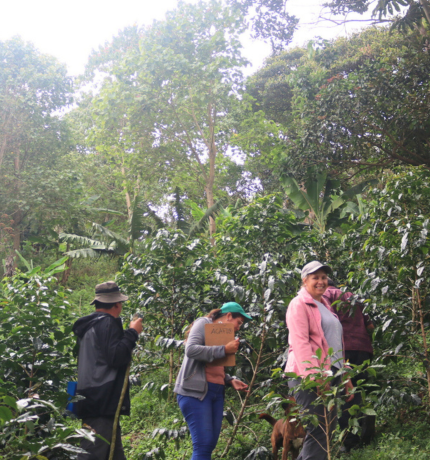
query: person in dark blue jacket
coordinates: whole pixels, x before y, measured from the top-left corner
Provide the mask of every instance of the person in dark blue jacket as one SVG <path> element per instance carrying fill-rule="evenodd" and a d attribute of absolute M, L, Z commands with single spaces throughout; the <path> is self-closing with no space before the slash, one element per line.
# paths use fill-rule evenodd
<path fill-rule="evenodd" d="M 348 362 L 354 365 L 361 365 L 366 361 L 371 361 L 373 356 L 373 350 L 371 336 L 374 329 L 374 325 L 367 314 L 363 313 L 364 305 L 355 299 L 351 292 L 344 292 L 335 286 L 334 281 L 328 278 L 328 287 L 323 296 L 330 304 L 333 310 L 337 315 L 343 327 L 345 358 Z M 361 444 L 369 444 L 375 435 L 375 417 L 367 415 L 360 419 L 361 432 L 361 436 L 354 434 L 350 431 L 348 431 L 343 441 L 341 452 L 348 452 L 352 449 L 357 447 Z M 339 425 L 342 430 L 349 428 L 349 420 L 351 417 L 349 410 L 353 405 L 362 405 L 361 392 L 356 392 L 353 401 L 345 403 L 342 409 L 342 415 L 339 419 Z M 353 387 L 357 386 L 358 382 L 367 380 L 368 376 L 366 372 L 362 372 L 352 379 Z"/>
<path fill-rule="evenodd" d="M 111 280 L 95 286 L 95 299 L 91 302 L 96 308 L 95 312 L 76 321 L 72 328 L 78 339 L 79 350 L 78 361 L 78 381 L 76 393 L 85 398 L 76 403 L 76 412 L 84 424 L 90 427 L 109 442 L 112 438 L 114 420 L 125 378 L 127 367 L 132 358 L 132 351 L 142 330 L 142 319 L 132 320 L 129 329 L 124 330 L 120 316 L 122 309 L 122 303 L 129 298 L 121 293 L 117 284 Z M 85 439 L 81 441 L 81 446 L 88 454 L 78 454 L 78 460 L 108 460 L 110 445 L 98 437 L 94 443 Z M 118 424 L 116 438 L 114 460 L 125 460 L 121 439 L 121 432 Z M 130 400 L 128 386 L 119 414 L 124 415 L 130 415 Z"/>

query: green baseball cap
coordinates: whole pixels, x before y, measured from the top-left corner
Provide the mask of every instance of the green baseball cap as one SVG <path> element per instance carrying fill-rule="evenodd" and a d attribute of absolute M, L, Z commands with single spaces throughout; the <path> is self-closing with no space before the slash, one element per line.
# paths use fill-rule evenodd
<path fill-rule="evenodd" d="M 252 317 L 245 313 L 244 308 L 243 310 L 242 306 L 235 302 L 229 302 L 224 304 L 221 308 L 221 310 L 223 314 L 228 312 L 241 314 L 243 317 L 249 320 L 252 320 Z"/>

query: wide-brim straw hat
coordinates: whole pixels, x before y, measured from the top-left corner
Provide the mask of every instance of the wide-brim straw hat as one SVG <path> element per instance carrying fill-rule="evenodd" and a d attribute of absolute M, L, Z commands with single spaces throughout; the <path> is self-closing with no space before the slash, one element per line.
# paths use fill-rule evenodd
<path fill-rule="evenodd" d="M 95 287 L 95 297 L 91 303 L 91 305 L 98 301 L 104 303 L 112 303 L 123 302 L 128 300 L 128 296 L 121 293 L 118 285 L 113 281 L 108 281 L 103 283 L 99 284 Z"/>

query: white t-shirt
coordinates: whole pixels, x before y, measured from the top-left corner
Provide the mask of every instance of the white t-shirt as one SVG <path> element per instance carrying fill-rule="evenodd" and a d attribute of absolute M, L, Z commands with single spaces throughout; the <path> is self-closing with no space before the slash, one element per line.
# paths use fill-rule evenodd
<path fill-rule="evenodd" d="M 322 303 L 314 299 L 321 315 L 321 324 L 324 334 L 324 335 L 329 347 L 333 349 L 333 355 L 331 358 L 331 365 L 340 369 L 344 366 L 343 353 L 343 345 L 342 341 L 343 329 L 341 324 L 337 317 Z"/>

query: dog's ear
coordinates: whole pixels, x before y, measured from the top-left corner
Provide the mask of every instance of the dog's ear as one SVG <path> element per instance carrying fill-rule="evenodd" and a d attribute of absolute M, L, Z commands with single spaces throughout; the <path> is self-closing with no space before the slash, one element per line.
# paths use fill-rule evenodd
<path fill-rule="evenodd" d="M 288 415 L 292 406 L 296 403 L 295 398 L 291 396 L 285 396 L 284 398 L 285 402 L 281 403 L 281 406 L 284 411 L 285 411 L 285 415 Z M 291 402 L 286 402 L 286 401 L 290 401 Z"/>
<path fill-rule="evenodd" d="M 284 411 L 284 414 L 287 415 L 289 414 L 291 406 L 291 404 L 286 403 L 282 403 L 281 406 Z"/>

